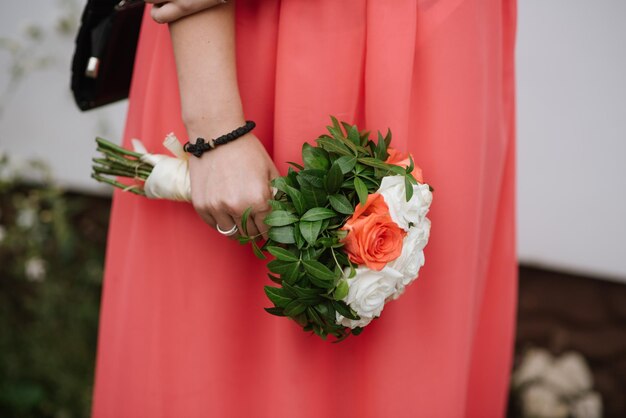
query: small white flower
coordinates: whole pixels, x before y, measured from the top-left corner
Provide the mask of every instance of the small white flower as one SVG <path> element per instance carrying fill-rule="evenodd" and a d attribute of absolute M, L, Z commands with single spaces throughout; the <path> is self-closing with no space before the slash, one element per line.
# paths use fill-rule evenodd
<path fill-rule="evenodd" d="M 403 176 L 396 175 L 383 177 L 381 184 L 377 192 L 382 194 L 389 208 L 391 219 L 407 232 L 409 229 L 409 223 L 415 224 L 421 221 L 426 215 L 432 201 L 432 194 L 427 184 L 423 184 L 413 185 L 414 194 L 408 202 L 406 200 L 405 181 Z"/>
<path fill-rule="evenodd" d="M 568 352 L 555 359 L 553 363 L 548 368 L 544 370 L 543 377 L 544 382 L 552 387 L 559 395 L 568 396 L 575 396 L 591 389 L 593 385 L 593 380 L 591 372 L 585 360 L 581 354 L 574 352 Z"/>
<path fill-rule="evenodd" d="M 28 280 L 38 282 L 45 280 L 46 270 L 45 261 L 40 258 L 36 257 L 31 257 L 26 261 L 25 266 L 25 274 Z"/>
<path fill-rule="evenodd" d="M 553 356 L 546 349 L 529 349 L 525 354 L 519 366 L 513 375 L 512 382 L 514 388 L 519 388 L 525 384 L 542 379 L 543 375 L 551 366 L 554 360 Z"/>
<path fill-rule="evenodd" d="M 396 299 L 404 292 L 405 288 L 417 278 L 420 269 L 424 264 L 425 261 L 424 250 L 429 238 L 431 224 L 429 218 L 424 218 L 420 223 L 410 228 L 403 241 L 402 252 L 398 258 L 390 262 L 387 266 L 397 271 L 402 275 L 402 279 L 398 281 L 396 290 L 392 296 L 392 299 Z"/>
<path fill-rule="evenodd" d="M 36 217 L 36 213 L 34 209 L 30 208 L 27 208 L 19 210 L 16 221 L 17 225 L 23 228 L 28 229 L 34 225 Z"/>
<path fill-rule="evenodd" d="M 573 401 L 571 408 L 571 414 L 573 418 L 600 418 L 603 416 L 602 399 L 598 392 L 592 391 Z"/>
<path fill-rule="evenodd" d="M 551 388 L 542 384 L 535 384 L 528 387 L 522 394 L 522 405 L 524 416 L 542 418 L 566 418 L 568 415 L 568 407 Z"/>
<path fill-rule="evenodd" d="M 367 326 L 375 317 L 380 316 L 387 298 L 395 292 L 398 281 L 402 280 L 402 275 L 396 270 L 386 267 L 379 271 L 373 270 L 361 265 L 356 270 L 356 275 L 352 278 L 347 280 L 349 286 L 349 290 L 348 294 L 344 300 L 359 316 L 360 320 L 350 320 L 337 313 L 336 323 L 352 328 Z M 347 278 L 349 273 L 349 269 L 345 269 L 344 273 Z"/>

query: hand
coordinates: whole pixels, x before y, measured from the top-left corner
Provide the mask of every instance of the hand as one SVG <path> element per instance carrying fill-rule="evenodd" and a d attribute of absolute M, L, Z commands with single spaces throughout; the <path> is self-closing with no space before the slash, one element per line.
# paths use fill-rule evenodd
<path fill-rule="evenodd" d="M 215 6 L 223 4 L 227 2 L 227 0 L 143 0 L 154 5 L 151 11 L 151 17 L 158 23 L 169 23 L 177 20 L 181 18 Z"/>
<path fill-rule="evenodd" d="M 270 209 L 267 201 L 272 198 L 270 180 L 280 174 L 261 142 L 251 132 L 239 138 L 206 152 L 199 159 L 191 155 L 189 161 L 191 185 L 192 203 L 196 211 L 205 222 L 215 228 L 218 224 L 222 230 L 228 230 L 236 223 L 239 233 L 230 237 L 235 239 L 243 231 L 241 223 L 243 213 L 248 207 L 252 207 L 247 226 L 249 236 L 263 235 L 267 239 L 267 226 L 262 222 Z"/>

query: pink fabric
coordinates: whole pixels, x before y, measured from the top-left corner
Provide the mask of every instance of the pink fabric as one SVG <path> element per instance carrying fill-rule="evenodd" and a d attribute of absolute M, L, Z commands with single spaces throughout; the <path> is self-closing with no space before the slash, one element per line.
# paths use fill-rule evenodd
<path fill-rule="evenodd" d="M 93 410 L 94 418 L 156 417 L 319 417 L 504 417 L 513 343 L 516 301 L 514 81 L 513 62 L 516 11 L 514 0 L 237 0 L 237 41 L 238 75 L 246 117 L 257 122 L 256 132 L 284 175 L 287 161 L 299 159 L 301 144 L 322 134 L 331 114 L 374 131 L 391 127 L 396 148 L 411 151 L 423 169 L 425 180 L 435 187 L 431 239 L 420 278 L 358 337 L 334 345 L 302 332 L 296 324 L 266 314 L 261 308 L 269 305 L 262 288 L 267 283 L 265 264 L 254 257 L 250 248 L 226 239 L 203 224 L 189 204 L 150 200 L 115 191 L 105 270 Z M 133 136 L 142 139 L 150 150 L 165 152 L 160 142 L 169 131 L 186 138 L 180 115 L 176 76 L 168 29 L 144 18 L 124 140 L 126 147 Z"/>

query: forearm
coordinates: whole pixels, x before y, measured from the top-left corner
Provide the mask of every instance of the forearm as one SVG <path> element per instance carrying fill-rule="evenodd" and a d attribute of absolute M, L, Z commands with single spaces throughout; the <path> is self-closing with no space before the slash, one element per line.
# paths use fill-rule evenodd
<path fill-rule="evenodd" d="M 229 3 L 188 16 L 170 24 L 170 29 L 178 75 L 183 120 L 190 135 L 214 137 L 233 129 L 241 125 L 245 121 L 237 83 L 235 39 L 234 3 Z"/>

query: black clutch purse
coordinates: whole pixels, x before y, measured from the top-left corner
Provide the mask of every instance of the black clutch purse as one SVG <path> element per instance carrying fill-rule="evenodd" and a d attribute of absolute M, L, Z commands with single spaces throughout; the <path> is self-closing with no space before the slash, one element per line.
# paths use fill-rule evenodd
<path fill-rule="evenodd" d="M 139 33 L 145 4 L 143 0 L 88 0 L 81 19 L 81 24 L 75 42 L 75 50 L 72 62 L 71 88 L 77 105 L 83 111 L 99 107 L 128 97 Z"/>

